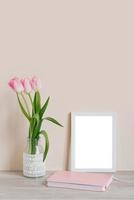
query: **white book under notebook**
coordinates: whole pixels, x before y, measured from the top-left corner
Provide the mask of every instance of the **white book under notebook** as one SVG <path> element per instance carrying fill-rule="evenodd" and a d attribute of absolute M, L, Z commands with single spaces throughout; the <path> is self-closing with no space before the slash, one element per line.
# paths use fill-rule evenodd
<path fill-rule="evenodd" d="M 62 171 L 58 171 L 51 175 L 47 180 L 47 186 L 50 187 L 58 187 L 65 188 L 78 189 L 96 191 L 105 191 L 111 183 L 112 181 L 113 175 L 108 173 L 94 173 L 80 172 Z"/>

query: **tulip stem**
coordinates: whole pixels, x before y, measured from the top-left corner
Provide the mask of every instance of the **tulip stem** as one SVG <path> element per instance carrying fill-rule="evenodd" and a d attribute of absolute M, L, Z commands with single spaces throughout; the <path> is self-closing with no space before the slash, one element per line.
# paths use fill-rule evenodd
<path fill-rule="evenodd" d="M 31 95 L 29 92 L 28 94 L 32 107 L 33 113 L 35 113 L 34 107 Z"/>
<path fill-rule="evenodd" d="M 21 95 L 23 99 L 28 113 L 29 117 L 31 117 L 29 108 L 27 102 L 23 93 L 21 91 Z"/>

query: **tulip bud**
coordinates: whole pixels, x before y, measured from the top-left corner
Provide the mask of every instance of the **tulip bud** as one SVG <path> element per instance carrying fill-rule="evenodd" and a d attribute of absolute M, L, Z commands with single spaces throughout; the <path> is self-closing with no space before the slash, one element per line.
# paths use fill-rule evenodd
<path fill-rule="evenodd" d="M 19 78 L 17 77 L 13 78 L 8 82 L 8 84 L 13 90 L 14 91 L 18 93 L 25 91 L 24 90 L 24 88 Z"/>
<path fill-rule="evenodd" d="M 31 83 L 29 78 L 28 78 L 21 79 L 21 82 L 24 88 L 24 92 L 29 93 L 33 90 L 32 89 Z"/>
<path fill-rule="evenodd" d="M 37 91 L 41 89 L 41 83 L 40 79 L 39 79 L 35 77 L 34 76 L 31 80 L 31 86 L 34 91 Z"/>

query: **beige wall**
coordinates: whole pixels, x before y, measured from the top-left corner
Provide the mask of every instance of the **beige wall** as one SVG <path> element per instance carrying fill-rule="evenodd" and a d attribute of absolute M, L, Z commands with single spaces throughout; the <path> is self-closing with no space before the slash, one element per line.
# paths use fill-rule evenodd
<path fill-rule="evenodd" d="M 9 78 L 15 75 L 20 76 L 29 76 L 35 74 L 41 78 L 44 86 L 42 90 L 44 99 L 49 95 L 51 96 L 51 102 L 47 114 L 57 117 L 64 125 L 64 129 L 46 125 L 49 133 L 50 141 L 50 150 L 47 162 L 47 169 L 60 169 L 65 168 L 66 162 L 68 141 L 70 133 L 70 117 L 69 113 L 72 111 L 112 111 L 117 112 L 118 117 L 117 136 L 117 164 L 118 170 L 134 170 L 134 14 L 133 10 L 134 6 L 134 1 L 128 0 L 44 0 L 0 0 L 0 93 L 0 170 L 13 170 L 22 168 L 22 154 L 27 133 L 27 129 L 26 122 L 21 113 L 17 104 L 16 97 L 10 90 L 7 85 Z"/>

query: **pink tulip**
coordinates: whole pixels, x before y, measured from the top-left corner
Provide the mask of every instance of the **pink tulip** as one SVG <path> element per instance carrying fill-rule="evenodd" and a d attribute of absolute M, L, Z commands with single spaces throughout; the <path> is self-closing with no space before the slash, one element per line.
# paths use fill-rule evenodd
<path fill-rule="evenodd" d="M 37 77 L 33 77 L 31 80 L 31 86 L 34 91 L 39 91 L 37 90 L 41 89 L 41 83 L 40 79 L 36 78 Z"/>
<path fill-rule="evenodd" d="M 20 79 L 17 77 L 16 77 L 12 79 L 8 82 L 8 84 L 15 92 L 19 93 L 24 91 L 24 88 L 22 84 Z"/>
<path fill-rule="evenodd" d="M 32 90 L 32 88 L 31 83 L 29 78 L 23 78 L 25 79 L 21 79 L 21 82 L 24 88 L 24 90 L 26 93 L 30 93 Z"/>

